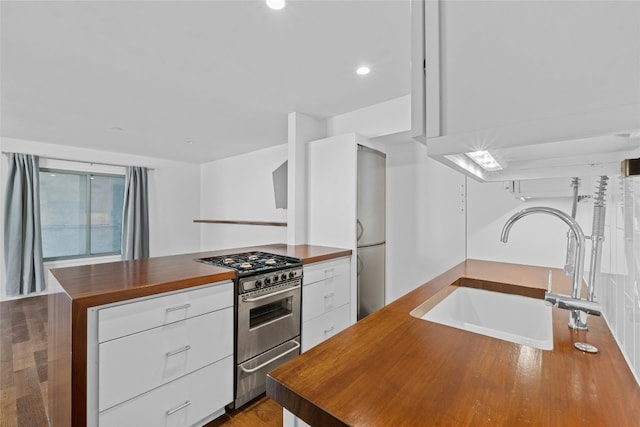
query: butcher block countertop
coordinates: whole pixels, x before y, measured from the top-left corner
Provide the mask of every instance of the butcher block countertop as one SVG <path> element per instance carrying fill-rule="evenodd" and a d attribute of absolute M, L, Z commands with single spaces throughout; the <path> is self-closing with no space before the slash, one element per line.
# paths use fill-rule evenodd
<path fill-rule="evenodd" d="M 340 333 L 271 372 L 267 384 L 267 394 L 295 415 L 313 426 L 518 426 L 522 425 L 541 426 L 640 426 L 640 389 L 602 317 L 588 316 L 589 331 L 575 331 L 567 328 L 568 311 L 553 308 L 554 349 L 549 352 L 484 336 L 415 318 L 408 313 L 447 286 L 454 284 L 544 298 L 549 269 L 538 267 L 474 260 L 467 260 Z M 554 269 L 554 293 L 570 293 L 571 278 Z M 574 348 L 573 342 L 587 342 L 599 348 L 598 354 L 587 354 Z"/>
<path fill-rule="evenodd" d="M 272 244 L 266 245 L 152 258 L 140 260 L 126 261 L 53 269 L 52 273 L 72 300 L 80 302 L 85 306 L 94 306 L 196 286 L 236 278 L 235 270 L 218 267 L 193 261 L 197 258 L 211 257 L 251 251 L 260 251 L 301 258 L 304 264 L 312 263 L 350 255 L 352 251 L 336 248 L 307 245 Z"/>

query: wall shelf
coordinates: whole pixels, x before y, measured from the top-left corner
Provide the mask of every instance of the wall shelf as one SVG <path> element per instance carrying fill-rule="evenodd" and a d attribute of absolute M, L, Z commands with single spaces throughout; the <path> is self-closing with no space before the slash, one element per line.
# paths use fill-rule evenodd
<path fill-rule="evenodd" d="M 286 227 L 288 222 L 259 221 L 243 221 L 221 220 L 213 220 L 197 219 L 192 221 L 195 223 L 201 223 L 224 224 L 249 225 L 267 226 Z"/>

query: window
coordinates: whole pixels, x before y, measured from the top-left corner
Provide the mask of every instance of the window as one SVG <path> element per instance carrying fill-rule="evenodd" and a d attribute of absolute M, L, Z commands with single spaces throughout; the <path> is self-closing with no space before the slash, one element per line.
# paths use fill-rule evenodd
<path fill-rule="evenodd" d="M 121 254 L 122 217 L 125 176 L 47 169 L 40 169 L 40 198 L 43 256 L 45 260 L 51 260 Z"/>

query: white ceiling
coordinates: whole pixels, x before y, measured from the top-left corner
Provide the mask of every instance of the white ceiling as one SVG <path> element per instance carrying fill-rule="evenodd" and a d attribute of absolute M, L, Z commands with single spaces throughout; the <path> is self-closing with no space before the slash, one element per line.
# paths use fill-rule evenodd
<path fill-rule="evenodd" d="M 408 0 L 289 0 L 284 10 L 269 10 L 262 0 L 211 1 L 41 1 L 1 1 L 1 136 L 201 163 L 287 142 L 287 114 L 296 110 L 322 119 L 410 93 L 410 21 Z M 372 73 L 364 78 L 355 74 L 356 67 L 364 63 L 371 65 Z"/>

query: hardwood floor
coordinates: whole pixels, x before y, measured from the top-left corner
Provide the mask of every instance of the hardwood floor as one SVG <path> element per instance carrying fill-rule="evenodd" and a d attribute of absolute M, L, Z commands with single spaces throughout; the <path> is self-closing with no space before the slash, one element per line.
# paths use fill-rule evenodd
<path fill-rule="evenodd" d="M 231 412 L 226 414 L 207 424 L 205 427 L 217 427 L 221 426 L 228 427 L 278 427 L 282 426 L 283 414 L 283 408 L 270 398 L 263 396 L 245 405 L 238 411 Z"/>
<path fill-rule="evenodd" d="M 36 296 L 15 300 L 0 302 L 0 427 L 47 427 L 47 332 L 48 296 Z M 209 423 L 207 427 L 278 427 L 282 425 L 282 407 L 266 396 L 247 404 L 238 411 L 228 413 Z"/>
<path fill-rule="evenodd" d="M 47 296 L 37 296 L 15 300 L 0 302 L 0 427 L 18 426 L 47 427 L 46 403 L 47 390 Z"/>

